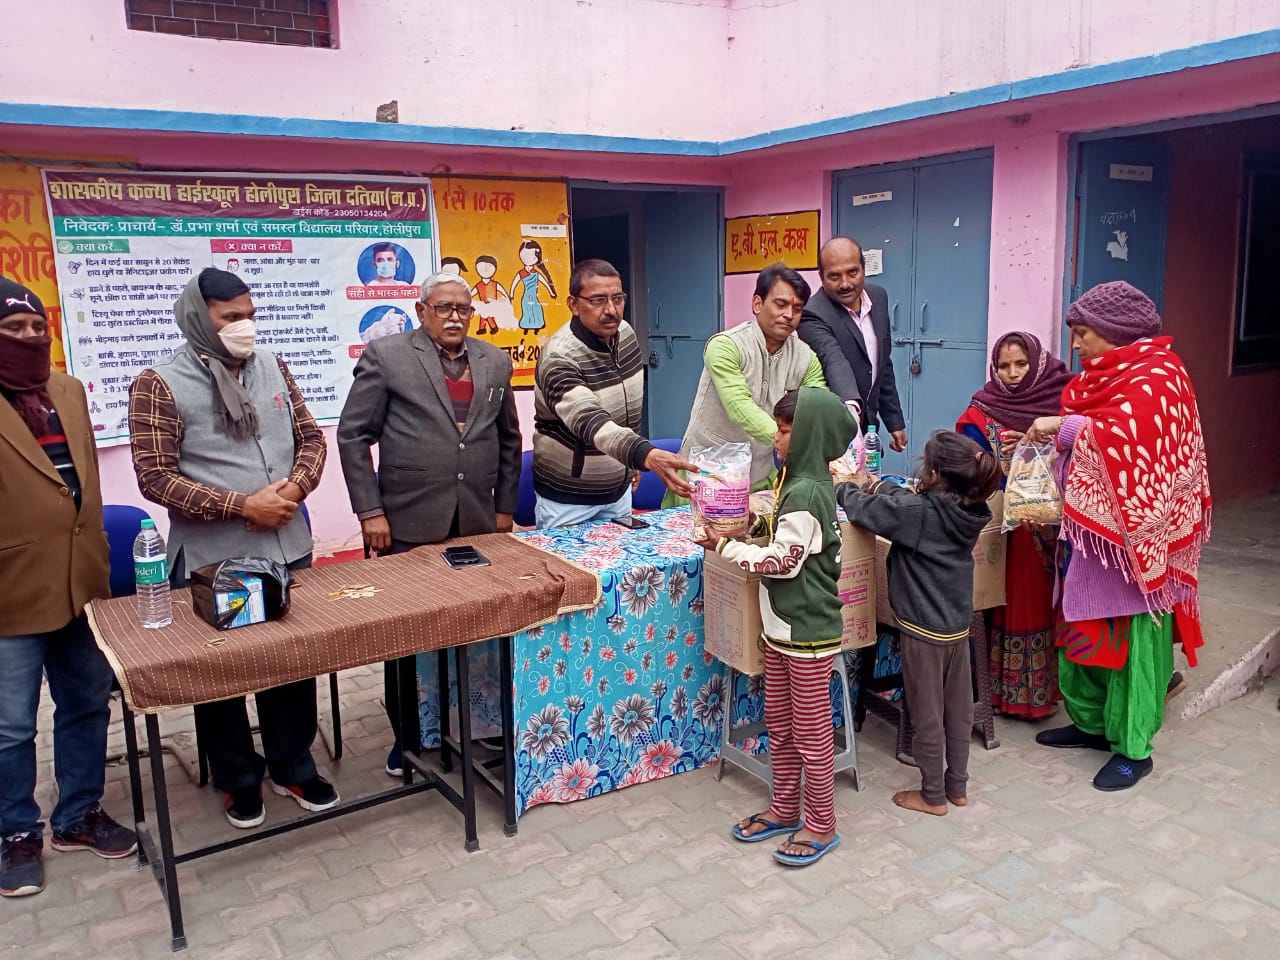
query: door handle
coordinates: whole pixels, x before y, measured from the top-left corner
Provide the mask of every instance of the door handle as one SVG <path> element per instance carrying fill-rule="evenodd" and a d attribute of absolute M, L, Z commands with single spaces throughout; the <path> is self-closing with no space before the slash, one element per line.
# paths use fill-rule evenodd
<path fill-rule="evenodd" d="M 896 331 L 897 327 L 897 314 L 899 305 L 899 301 L 895 300 L 892 305 L 891 310 L 891 330 Z"/>
<path fill-rule="evenodd" d="M 892 343 L 896 346 L 906 345 L 916 343 L 915 338 L 907 337 L 896 337 L 892 339 Z"/>
<path fill-rule="evenodd" d="M 655 307 L 654 324 L 655 331 L 661 331 L 661 319 L 662 305 L 660 301 Z"/>
<path fill-rule="evenodd" d="M 914 342 L 918 345 L 922 346 L 926 345 L 935 346 L 941 346 L 945 344 L 945 338 L 927 339 L 923 339 L 917 338 Z"/>
<path fill-rule="evenodd" d="M 921 305 L 921 310 L 920 331 L 925 332 L 927 328 L 927 311 L 928 301 L 924 300 Z"/>

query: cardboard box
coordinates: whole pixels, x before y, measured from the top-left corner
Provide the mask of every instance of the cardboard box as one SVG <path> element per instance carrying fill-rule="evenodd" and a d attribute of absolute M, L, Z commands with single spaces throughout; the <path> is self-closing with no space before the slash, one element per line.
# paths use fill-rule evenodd
<path fill-rule="evenodd" d="M 703 575 L 704 593 L 704 644 L 707 651 L 740 673 L 756 676 L 764 671 L 764 649 L 760 608 L 760 576 L 743 570 L 714 552 L 706 552 L 704 559 Z M 846 522 L 842 524 L 841 573 L 837 588 L 842 601 L 843 636 L 842 651 L 872 645 L 876 641 L 875 620 L 876 598 L 874 568 L 874 536 L 869 532 Z M 754 540 L 759 545 L 768 540 Z"/>
<path fill-rule="evenodd" d="M 1004 605 L 1007 550 L 1006 536 L 1001 529 L 1003 521 L 1003 491 L 997 491 L 988 502 L 993 519 L 980 533 L 973 551 L 974 561 L 973 610 L 982 610 Z M 876 621 L 893 627 L 898 622 L 890 603 L 887 579 L 887 557 L 891 544 L 887 539 L 876 537 L 876 580 L 877 588 Z"/>

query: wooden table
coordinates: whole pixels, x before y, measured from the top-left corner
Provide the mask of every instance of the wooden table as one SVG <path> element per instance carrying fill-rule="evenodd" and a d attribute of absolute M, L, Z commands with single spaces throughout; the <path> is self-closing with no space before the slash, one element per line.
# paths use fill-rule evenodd
<path fill-rule="evenodd" d="M 133 597 L 94 602 L 86 610 L 98 643 L 117 674 L 124 697 L 124 720 L 132 801 L 139 840 L 139 863 L 150 863 L 169 909 L 173 950 L 186 947 L 176 865 L 427 790 L 436 790 L 463 814 L 466 849 L 478 849 L 475 815 L 476 763 L 471 755 L 470 711 L 460 710 L 456 750 L 461 760 L 462 794 L 422 762 L 416 696 L 401 697 L 400 740 L 404 754 L 404 780 L 398 787 L 201 848 L 174 853 L 158 718 L 164 710 L 244 695 L 286 683 L 380 661 L 397 661 L 400 689 L 413 689 L 413 657 L 420 652 L 454 650 L 459 691 L 464 704 L 468 697 L 467 644 L 505 637 L 504 649 L 510 657 L 510 635 L 598 602 L 601 582 L 593 573 L 506 534 L 491 534 L 448 541 L 403 554 L 295 572 L 289 612 L 280 620 L 220 632 L 194 615 L 187 590 L 174 590 L 174 622 L 168 627 L 148 630 L 139 625 Z M 146 824 L 134 712 L 144 713 L 155 805 L 155 836 Z M 446 546 L 473 544 L 491 565 L 453 570 L 440 557 Z M 508 682 L 503 737 L 508 769 L 513 769 L 514 729 Z"/>

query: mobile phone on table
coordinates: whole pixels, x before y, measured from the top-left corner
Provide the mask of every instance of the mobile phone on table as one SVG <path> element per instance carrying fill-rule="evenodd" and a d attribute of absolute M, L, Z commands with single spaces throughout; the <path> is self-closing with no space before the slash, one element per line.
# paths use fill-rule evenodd
<path fill-rule="evenodd" d="M 449 566 L 456 569 L 465 567 L 489 565 L 489 561 L 473 546 L 457 546 L 447 548 L 440 554 Z"/>
<path fill-rule="evenodd" d="M 651 525 L 647 522 L 634 516 L 624 516 L 622 517 L 614 518 L 611 522 L 632 530 L 638 530 L 647 528 Z"/>

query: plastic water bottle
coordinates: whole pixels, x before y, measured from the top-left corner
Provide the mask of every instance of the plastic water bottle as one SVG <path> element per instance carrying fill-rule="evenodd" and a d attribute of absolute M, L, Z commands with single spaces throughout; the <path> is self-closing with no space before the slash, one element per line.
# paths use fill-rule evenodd
<path fill-rule="evenodd" d="M 152 519 L 143 519 L 141 529 L 133 544 L 133 551 L 138 615 L 142 626 L 148 628 L 159 628 L 172 624 L 172 607 L 166 555 L 166 546 Z"/>
<path fill-rule="evenodd" d="M 869 424 L 864 439 L 864 446 L 866 457 L 866 468 L 868 473 L 878 475 L 881 469 L 881 460 L 882 452 L 881 441 L 876 424 Z"/>

